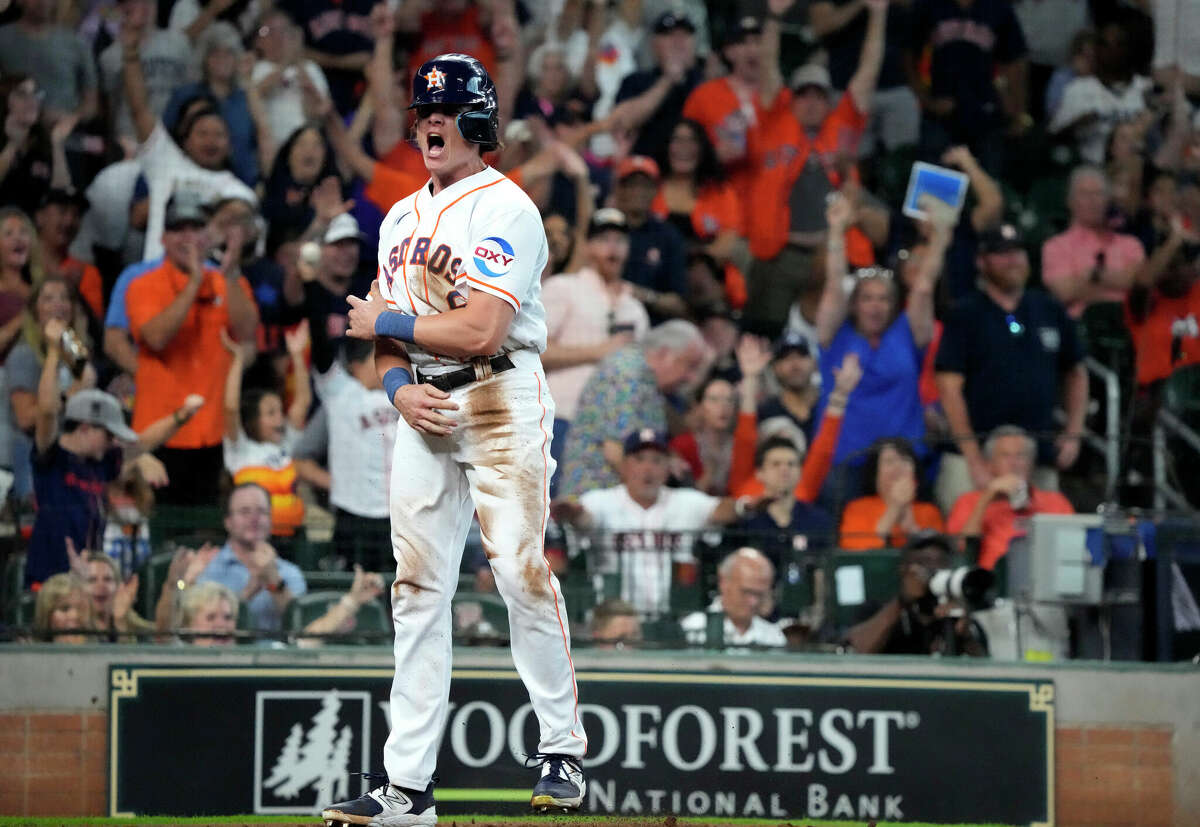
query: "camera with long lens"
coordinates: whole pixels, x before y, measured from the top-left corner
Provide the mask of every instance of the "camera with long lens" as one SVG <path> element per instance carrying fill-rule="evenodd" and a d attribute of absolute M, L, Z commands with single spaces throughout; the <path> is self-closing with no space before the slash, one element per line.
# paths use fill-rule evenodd
<path fill-rule="evenodd" d="M 994 603 L 990 591 L 994 582 L 994 575 L 991 571 L 975 567 L 963 566 L 957 568 L 936 570 L 928 581 L 928 596 L 938 601 L 955 600 L 961 602 L 971 611 L 985 609 Z"/>

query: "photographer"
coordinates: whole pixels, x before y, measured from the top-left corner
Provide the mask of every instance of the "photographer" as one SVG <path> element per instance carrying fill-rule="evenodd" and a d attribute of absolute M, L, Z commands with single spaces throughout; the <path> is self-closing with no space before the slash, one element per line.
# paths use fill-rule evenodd
<path fill-rule="evenodd" d="M 866 619 L 851 627 L 845 637 L 846 644 L 853 652 L 868 654 L 948 655 L 963 654 L 975 657 L 988 656 L 988 646 L 983 630 L 970 616 L 970 609 L 957 600 L 940 600 L 931 592 L 930 583 L 935 573 L 950 567 L 951 550 L 949 541 L 941 534 L 925 534 L 912 539 L 901 552 L 899 566 L 900 587 L 898 595 L 869 615 L 871 607 L 864 605 Z M 952 629 L 952 638 L 947 638 Z"/>

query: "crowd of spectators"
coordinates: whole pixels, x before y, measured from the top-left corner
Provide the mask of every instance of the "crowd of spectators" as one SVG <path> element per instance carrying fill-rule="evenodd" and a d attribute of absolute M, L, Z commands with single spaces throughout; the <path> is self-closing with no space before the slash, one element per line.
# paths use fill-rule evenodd
<path fill-rule="evenodd" d="M 349 295 L 365 295 L 376 272 L 377 226 L 389 207 L 427 179 L 408 136 L 412 70 L 440 52 L 467 51 L 485 62 L 498 88 L 502 145 L 486 159 L 522 187 L 542 211 L 551 253 L 542 286 L 549 340 L 542 359 L 556 404 L 550 538 L 560 576 L 610 584 L 591 620 L 596 640 L 637 642 L 642 621 L 684 612 L 673 602 L 681 584 L 700 590 L 679 630 L 686 639 L 783 646 L 789 622 L 775 603 L 798 551 L 906 549 L 893 622 L 915 601 L 911 561 L 953 552 L 991 569 L 1036 513 L 1093 509 L 1103 496 L 1083 447 L 1092 394 L 1084 359 L 1117 335 L 1129 353 L 1124 427 L 1137 444 L 1174 373 L 1200 362 L 1200 22 L 1184 2 L 1085 0 L 395 0 L 0 0 L 0 356 L 6 401 L 0 421 L 0 476 L 40 640 L 69 640 L 81 628 L 114 640 L 150 634 L 218 645 L 245 629 L 275 636 L 307 589 L 304 566 L 359 575 L 309 633 L 343 632 L 384 587 L 375 573 L 391 567 L 386 485 L 397 415 L 379 384 L 370 350 L 345 338 Z M 918 159 L 960 170 L 970 183 L 962 209 L 922 198 L 919 215 L 900 209 L 911 164 Z M 179 547 L 158 593 L 137 603 L 138 571 L 170 541 Z M 221 533 L 225 542 L 202 545 L 154 515 L 208 513 L 207 531 Z M 892 626 L 843 629 L 848 645 L 880 651 Z M 304 557 L 323 514 L 332 538 L 318 561 Z M 486 589 L 486 558 L 467 553 L 463 571 Z M 1123 471 L 1147 472 L 1142 451 L 1123 450 Z M 949 545 L 915 546 L 927 532 L 949 532 Z M 1131 505 L 1147 504 L 1145 490 L 1119 488 Z"/>

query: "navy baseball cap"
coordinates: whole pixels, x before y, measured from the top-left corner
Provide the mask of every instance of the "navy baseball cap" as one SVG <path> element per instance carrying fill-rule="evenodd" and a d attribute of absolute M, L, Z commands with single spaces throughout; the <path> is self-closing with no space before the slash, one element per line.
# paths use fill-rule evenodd
<path fill-rule="evenodd" d="M 644 428 L 632 432 L 625 437 L 623 446 L 624 454 L 628 456 L 648 448 L 654 449 L 665 453 L 669 452 L 667 435 L 663 432 L 648 428 Z"/>
<path fill-rule="evenodd" d="M 762 23 L 757 17 L 747 15 L 740 18 L 731 25 L 726 34 L 725 45 L 733 45 L 739 43 L 752 36 L 760 35 L 762 31 Z"/>
<path fill-rule="evenodd" d="M 980 253 L 987 253 L 1002 252 L 1022 248 L 1024 243 L 1023 237 L 1020 231 L 1014 224 L 1004 223 L 986 231 L 979 236 L 977 248 Z"/>
<path fill-rule="evenodd" d="M 695 26 L 687 15 L 668 10 L 660 15 L 655 22 L 653 30 L 655 34 L 663 34 L 680 29 L 695 33 Z"/>
<path fill-rule="evenodd" d="M 797 353 L 804 356 L 813 356 L 810 343 L 807 338 L 795 331 L 788 330 L 776 342 L 773 349 L 772 361 L 778 360 L 791 353 Z"/>

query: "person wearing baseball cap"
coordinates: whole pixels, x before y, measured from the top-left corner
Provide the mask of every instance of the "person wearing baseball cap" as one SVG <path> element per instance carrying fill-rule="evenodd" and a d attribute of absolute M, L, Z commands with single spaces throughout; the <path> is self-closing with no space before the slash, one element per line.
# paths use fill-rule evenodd
<path fill-rule="evenodd" d="M 576 272 L 550 276 L 542 284 L 542 299 L 546 314 L 547 342 L 542 358 L 548 384 L 556 405 L 551 453 L 562 469 L 561 457 L 582 390 L 600 362 L 623 347 L 641 339 L 649 328 L 649 318 L 645 308 L 634 296 L 631 284 L 623 278 L 629 253 L 629 228 L 624 213 L 607 206 L 594 212 L 588 225 L 584 254 L 584 266 Z M 556 493 L 561 475 L 557 469 L 551 481 L 552 496 Z"/>
<path fill-rule="evenodd" d="M 779 416 L 786 417 L 802 430 L 807 441 L 812 442 L 815 424 L 812 414 L 819 398 L 819 382 L 816 371 L 817 366 L 816 349 L 813 342 L 799 332 L 789 328 L 773 344 L 770 367 L 779 389 L 779 393 L 764 400 L 758 407 L 757 414 L 760 423 Z"/>
<path fill-rule="evenodd" d="M 935 489 L 935 502 L 948 514 L 957 497 L 992 480 L 992 471 L 976 436 L 1003 426 L 1018 426 L 1037 438 L 1035 483 L 1039 489 L 1057 490 L 1057 471 L 1071 468 L 1078 456 L 1088 401 L 1088 377 L 1083 361 L 1086 349 L 1063 305 L 1042 289 L 1026 287 L 1031 268 L 1019 229 L 1004 223 L 981 235 L 977 246 L 978 288 L 957 301 L 946 318 L 935 362 L 937 385 L 953 441 L 943 456 Z M 1061 430 L 1053 412 L 1060 403 L 1066 414 L 1066 428 Z"/>
<path fill-rule="evenodd" d="M 667 10 L 654 19 L 650 45 L 655 64 L 651 69 L 632 73 L 624 78 L 616 95 L 613 115 L 637 133 L 633 148 L 633 154 L 655 157 L 667 143 L 670 128 L 681 118 L 688 95 L 703 81 L 703 72 L 698 60 L 694 22 L 685 14 L 675 10 Z"/>
<path fill-rule="evenodd" d="M 645 305 L 653 323 L 685 315 L 687 308 L 684 298 L 688 291 L 685 248 L 683 238 L 675 228 L 654 217 L 650 208 L 657 193 L 661 176 L 659 166 L 651 157 L 633 155 L 619 161 L 614 170 L 614 205 L 624 214 L 629 231 L 630 249 L 624 275 L 625 279 L 633 284 L 635 297 Z"/>
<path fill-rule="evenodd" d="M 47 326 L 47 351 L 39 387 L 52 390 L 38 396 L 34 438 L 33 481 L 38 508 L 31 537 L 25 572 L 25 586 L 41 583 L 54 574 L 71 570 L 66 548 L 69 539 L 79 551 L 102 548 L 106 486 L 123 475 L 137 471 L 154 486 L 167 482 L 164 465 L 147 452 L 155 450 L 178 431 L 205 402 L 202 396 L 190 395 L 178 409 L 138 433 L 128 426 L 117 398 L 97 389 L 80 390 L 69 397 L 64 408 L 56 383 L 47 377 L 57 377 L 62 361 L 60 340 L 65 324 L 53 319 Z"/>
<path fill-rule="evenodd" d="M 758 500 L 751 498 L 714 497 L 694 489 L 667 487 L 671 456 L 666 432 L 644 427 L 627 433 L 622 441 L 623 455 L 620 465 L 621 484 L 608 488 L 593 489 L 583 493 L 578 500 L 556 500 L 551 509 L 556 519 L 579 527 L 598 530 L 603 538 L 600 569 L 618 576 L 620 597 L 645 614 L 669 612 L 673 563 L 696 564 L 691 549 L 696 533 L 709 526 L 727 525 L 754 508 Z M 637 550 L 617 550 L 613 537 L 623 532 L 643 532 L 651 541 Z"/>
<path fill-rule="evenodd" d="M 685 103 L 683 116 L 703 125 L 736 190 L 744 195 L 748 193 L 751 171 L 745 163 L 749 130 L 754 120 L 743 115 L 744 101 L 753 100 L 756 110 L 762 108 L 758 96 L 762 75 L 762 20 L 753 16 L 741 16 L 727 30 L 721 50 L 721 57 L 730 70 L 727 75 L 704 82 L 693 91 Z"/>
<path fill-rule="evenodd" d="M 755 128 L 765 160 L 755 174 L 749 204 L 764 205 L 747 224 L 748 243 L 754 260 L 747 273 L 747 301 L 745 310 L 748 326 L 773 336 L 784 326 L 789 309 L 802 288 L 811 281 L 813 256 L 830 235 L 824 214 L 828 196 L 858 176 L 851 163 L 839 160 L 855 154 L 859 136 L 865 130 L 882 61 L 888 0 L 864 0 L 869 10 L 867 34 L 857 68 L 841 98 L 834 102 L 828 70 L 816 64 L 801 65 L 789 77 L 790 105 L 777 105 L 785 83 L 779 65 L 780 20 L 777 15 L 768 16 L 763 28 L 761 58 L 764 68 L 759 88 L 764 111 Z M 872 243 L 855 226 L 837 241 L 846 243 L 851 263 L 861 267 L 873 262 Z"/>
<path fill-rule="evenodd" d="M 226 235 L 227 256 L 219 269 L 204 263 L 210 237 L 206 226 L 212 214 L 207 200 L 198 192 L 180 188 L 171 197 L 164 211 L 162 241 L 165 255 L 161 262 L 130 281 L 124 298 L 129 330 L 137 347 L 133 427 L 140 432 L 178 409 L 187 395 L 195 393 L 215 401 L 205 407 L 162 448 L 158 455 L 169 471 L 170 484 L 158 493 L 159 502 L 178 504 L 211 504 L 219 495 L 219 482 L 224 469 L 222 446 L 224 424 L 221 400 L 232 356 L 221 343 L 222 330 L 241 342 L 253 339 L 260 319 L 248 281 L 242 276 L 236 251 L 241 250 L 241 229 L 230 228 Z"/>

